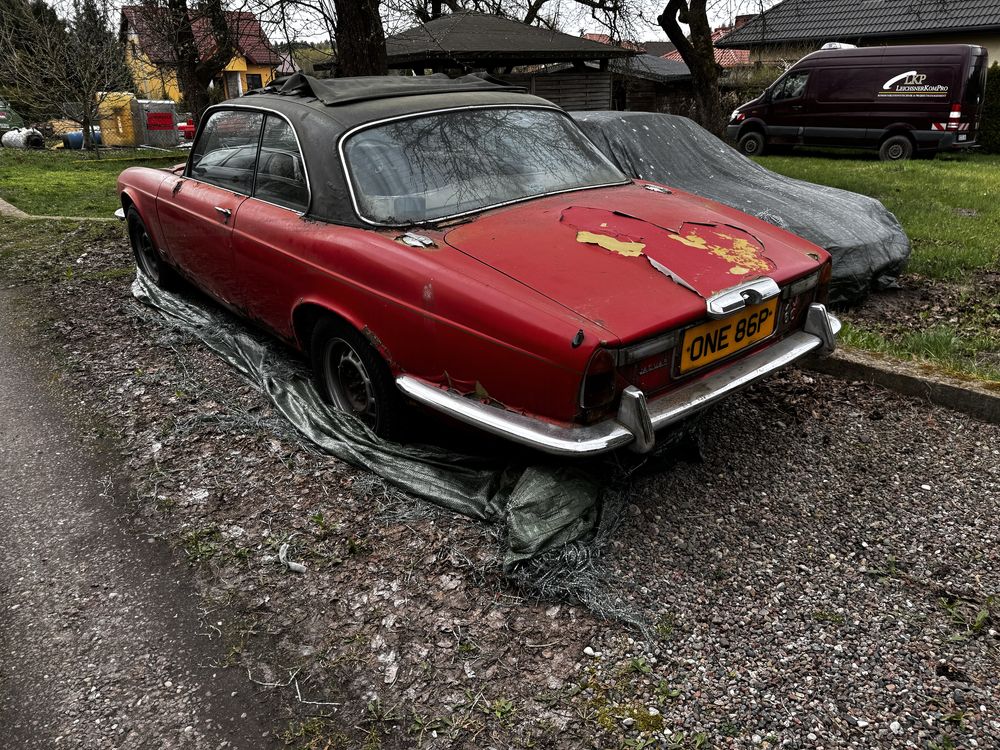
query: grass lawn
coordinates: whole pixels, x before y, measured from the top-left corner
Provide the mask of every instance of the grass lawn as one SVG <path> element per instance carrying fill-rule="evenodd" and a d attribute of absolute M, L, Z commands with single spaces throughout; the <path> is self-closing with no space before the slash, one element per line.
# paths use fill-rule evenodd
<path fill-rule="evenodd" d="M 868 195 L 879 200 L 897 216 L 911 240 L 913 251 L 908 271 L 932 278 L 958 280 L 969 270 L 1000 267 L 1000 156 L 972 154 L 939 156 L 933 160 L 916 160 L 899 163 L 882 163 L 873 155 L 869 157 L 831 153 L 818 157 L 797 154 L 786 156 L 767 156 L 756 159 L 760 164 L 780 174 Z"/>
<path fill-rule="evenodd" d="M 917 160 L 901 163 L 881 163 L 872 155 L 830 151 L 821 154 L 800 152 L 787 156 L 767 156 L 756 159 L 761 165 L 781 174 L 868 195 L 878 199 L 897 216 L 911 240 L 913 251 L 901 291 L 873 295 L 864 305 L 841 315 L 846 323 L 840 340 L 848 346 L 929 363 L 951 374 L 1000 382 L 1000 156 L 975 154 L 938 156 L 935 160 Z"/>
<path fill-rule="evenodd" d="M 110 217 L 120 205 L 115 186 L 118 174 L 126 168 L 135 165 L 166 167 L 186 159 L 187 154 L 184 150 L 162 156 L 157 152 L 133 149 L 103 152 L 100 160 L 78 151 L 31 151 L 12 149 L 0 149 L 0 198 L 30 214 L 37 215 Z"/>

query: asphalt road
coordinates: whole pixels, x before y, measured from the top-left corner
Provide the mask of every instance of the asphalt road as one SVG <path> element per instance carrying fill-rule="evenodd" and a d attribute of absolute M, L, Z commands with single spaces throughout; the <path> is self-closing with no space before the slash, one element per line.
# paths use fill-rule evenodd
<path fill-rule="evenodd" d="M 72 398 L 53 385 L 52 373 L 32 351 L 11 290 L 0 290 L 0 748 L 263 748 L 270 747 L 266 710 L 249 691 L 245 672 L 215 667 L 225 659 L 224 645 L 204 636 L 194 591 L 167 545 L 131 531 L 123 519 L 125 499 L 117 494 L 113 481 L 115 458 L 105 453 L 97 440 L 80 432 L 64 414 L 72 413 Z"/>

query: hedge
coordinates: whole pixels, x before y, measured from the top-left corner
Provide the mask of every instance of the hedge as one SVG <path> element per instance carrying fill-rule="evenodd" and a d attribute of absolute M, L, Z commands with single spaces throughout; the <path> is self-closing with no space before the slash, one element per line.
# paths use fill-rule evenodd
<path fill-rule="evenodd" d="M 982 111 L 978 139 L 983 151 L 991 153 L 1000 153 L 1000 63 L 994 62 L 988 72 L 985 94 L 985 99 Z"/>

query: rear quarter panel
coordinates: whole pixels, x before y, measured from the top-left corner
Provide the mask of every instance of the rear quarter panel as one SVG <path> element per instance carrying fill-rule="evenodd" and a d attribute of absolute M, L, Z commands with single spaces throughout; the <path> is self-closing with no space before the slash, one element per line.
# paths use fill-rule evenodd
<path fill-rule="evenodd" d="M 279 207 L 249 200 L 240 207 L 234 226 L 235 267 L 243 280 L 247 310 L 257 319 L 286 339 L 296 340 L 293 322 L 296 308 L 310 304 L 329 310 L 365 334 L 387 361 L 395 375 L 405 372 L 426 380 L 490 398 L 512 408 L 567 421 L 573 420 L 582 370 L 601 337 L 594 325 L 448 246 L 440 234 L 432 234 L 434 247 L 411 247 L 395 240 L 400 232 L 380 232 L 333 225 L 306 219 Z M 585 330 L 585 345 L 575 348 L 570 343 L 579 330 Z M 297 341 L 301 349 L 308 347 L 309 341 Z"/>

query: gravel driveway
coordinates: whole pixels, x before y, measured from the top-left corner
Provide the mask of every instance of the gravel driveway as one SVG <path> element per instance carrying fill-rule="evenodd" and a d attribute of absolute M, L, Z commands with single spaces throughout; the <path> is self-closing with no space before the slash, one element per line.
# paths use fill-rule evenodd
<path fill-rule="evenodd" d="M 1000 590 L 1000 428 L 864 386 L 792 371 L 731 400 L 705 418 L 700 439 L 703 457 L 641 467 L 618 489 L 627 499 L 617 528 L 598 561 L 575 580 L 577 600 L 537 600 L 502 574 L 494 530 L 401 497 L 367 475 L 312 452 L 290 435 L 259 395 L 196 342 L 146 319 L 128 295 L 127 254 L 121 238 L 110 235 L 67 250 L 60 233 L 29 262 L 13 262 L 7 278 L 37 287 L 38 337 L 58 365 L 62 381 L 126 451 L 122 468 L 134 481 L 133 524 L 173 543 L 186 558 L 203 607 L 219 612 L 226 649 L 261 683 L 275 686 L 266 696 L 279 713 L 271 731 L 293 747 L 555 748 L 687 747 L 1000 747 L 998 601 Z M 277 551 L 285 543 L 307 573 L 291 574 L 278 562 Z"/>

